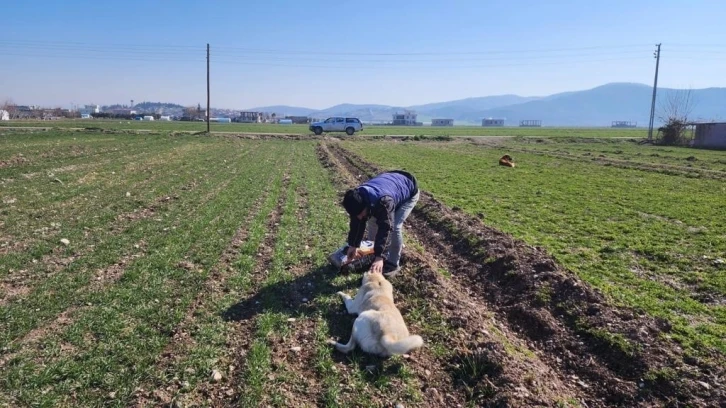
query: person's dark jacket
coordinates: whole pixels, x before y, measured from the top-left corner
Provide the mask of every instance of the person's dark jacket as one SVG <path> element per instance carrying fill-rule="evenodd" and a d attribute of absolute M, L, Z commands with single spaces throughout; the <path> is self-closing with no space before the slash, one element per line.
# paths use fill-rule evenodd
<path fill-rule="evenodd" d="M 418 193 L 417 181 L 413 175 L 404 171 L 397 170 L 378 175 L 358 187 L 360 193 L 368 208 L 368 216 L 376 217 L 377 231 L 374 241 L 374 256 L 385 258 L 384 254 L 388 248 L 394 223 L 394 214 L 401 204 L 409 200 Z M 348 246 L 359 247 L 365 232 L 367 219 L 360 220 L 354 215 L 350 216 L 350 227 L 348 237 Z"/>

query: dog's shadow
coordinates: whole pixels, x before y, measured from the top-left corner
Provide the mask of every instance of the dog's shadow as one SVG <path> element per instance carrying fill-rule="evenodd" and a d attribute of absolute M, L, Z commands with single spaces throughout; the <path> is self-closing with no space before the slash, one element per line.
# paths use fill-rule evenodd
<path fill-rule="evenodd" d="M 221 316 L 225 321 L 251 322 L 260 314 L 268 312 L 284 314 L 299 318 L 306 317 L 310 318 L 321 317 L 327 322 L 328 336 L 346 344 L 350 336 L 355 316 L 348 313 L 342 300 L 336 293 L 343 290 L 352 296 L 361 284 L 362 274 L 351 274 L 345 279 L 335 279 L 339 273 L 335 267 L 324 264 L 299 275 L 295 278 L 271 284 L 264 284 L 255 293 L 233 305 L 223 312 Z M 377 385 L 387 381 L 390 377 L 400 374 L 403 366 L 398 358 L 384 358 L 368 354 L 357 349 L 346 355 L 329 346 L 332 359 L 336 363 L 356 366 L 366 381 Z"/>

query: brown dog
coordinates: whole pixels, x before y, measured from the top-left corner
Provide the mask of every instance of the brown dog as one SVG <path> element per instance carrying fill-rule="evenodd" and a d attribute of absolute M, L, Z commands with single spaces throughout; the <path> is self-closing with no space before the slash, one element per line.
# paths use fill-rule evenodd
<path fill-rule="evenodd" d="M 508 155 L 503 155 L 499 160 L 499 165 L 510 167 L 515 167 L 515 163 L 513 161 L 512 157 Z"/>

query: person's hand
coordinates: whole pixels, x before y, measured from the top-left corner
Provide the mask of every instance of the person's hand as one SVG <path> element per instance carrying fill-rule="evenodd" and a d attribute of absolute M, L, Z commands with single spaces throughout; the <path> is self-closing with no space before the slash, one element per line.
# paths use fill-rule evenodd
<path fill-rule="evenodd" d="M 347 251 L 347 261 L 351 261 L 356 259 L 359 257 L 358 250 L 358 249 L 352 246 L 350 246 Z"/>
<path fill-rule="evenodd" d="M 370 272 L 373 273 L 382 273 L 383 269 L 384 260 L 380 257 L 376 257 L 370 268 Z"/>

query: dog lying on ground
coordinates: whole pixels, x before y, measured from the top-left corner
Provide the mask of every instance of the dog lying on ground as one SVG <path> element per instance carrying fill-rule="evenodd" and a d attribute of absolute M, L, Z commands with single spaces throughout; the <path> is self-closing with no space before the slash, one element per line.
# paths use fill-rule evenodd
<path fill-rule="evenodd" d="M 511 167 L 515 167 L 515 164 L 512 157 L 508 155 L 503 155 L 499 160 L 499 165 Z"/>
<path fill-rule="evenodd" d="M 423 339 L 417 335 L 410 335 L 400 312 L 394 304 L 392 286 L 381 273 L 366 272 L 363 276 L 362 284 L 354 299 L 342 292 L 338 292 L 345 304 L 348 313 L 358 315 L 354 323 L 350 340 L 346 345 L 331 340 L 330 344 L 335 346 L 340 352 L 347 353 L 355 349 L 356 344 L 365 352 L 383 357 L 399 354 L 405 354 L 423 346 Z"/>

